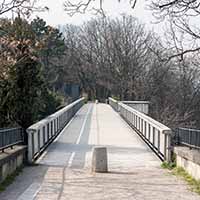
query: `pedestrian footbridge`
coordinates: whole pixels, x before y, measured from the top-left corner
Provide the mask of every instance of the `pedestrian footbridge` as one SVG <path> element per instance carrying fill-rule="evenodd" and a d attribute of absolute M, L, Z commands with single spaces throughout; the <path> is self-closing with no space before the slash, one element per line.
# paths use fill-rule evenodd
<path fill-rule="evenodd" d="M 4 192 L 0 193 L 0 200 L 82 200 L 86 199 L 95 200 L 100 200 L 104 199 L 109 200 L 120 200 L 124 199 L 129 200 L 177 200 L 177 198 L 184 200 L 195 200 L 200 199 L 199 196 L 189 191 L 184 182 L 169 174 L 169 172 L 160 168 L 162 161 L 170 161 L 171 157 L 171 150 L 170 146 L 171 130 L 167 127 L 151 118 L 145 114 L 133 108 L 127 102 L 118 102 L 110 98 L 109 104 L 95 103 L 85 103 L 83 98 L 73 103 L 54 114 L 32 126 L 28 130 L 28 156 L 29 162 L 34 164 L 27 167 L 25 167 L 23 171 L 9 187 Z M 99 146 L 107 147 L 108 159 L 108 173 L 95 173 L 91 171 L 92 157 L 92 149 Z"/>

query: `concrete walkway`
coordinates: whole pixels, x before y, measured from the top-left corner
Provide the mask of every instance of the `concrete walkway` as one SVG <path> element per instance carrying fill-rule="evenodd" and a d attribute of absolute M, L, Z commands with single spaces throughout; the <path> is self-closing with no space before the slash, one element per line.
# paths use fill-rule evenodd
<path fill-rule="evenodd" d="M 38 166 L 26 167 L 21 175 L 17 177 L 15 182 L 8 187 L 6 191 L 0 194 L 0 200 L 82 200 L 86 199 L 91 200 L 130 200 L 195 200 L 200 199 L 200 196 L 189 191 L 187 185 L 182 181 L 174 176 L 170 175 L 167 171 L 160 168 L 161 162 L 137 135 L 109 105 L 103 104 L 87 104 L 81 109 L 67 127 L 63 131 L 56 140 L 41 157 L 37 162 Z M 91 173 L 91 151 L 93 147 L 98 145 L 108 147 L 108 153 L 109 173 L 103 173 L 95 174 Z"/>

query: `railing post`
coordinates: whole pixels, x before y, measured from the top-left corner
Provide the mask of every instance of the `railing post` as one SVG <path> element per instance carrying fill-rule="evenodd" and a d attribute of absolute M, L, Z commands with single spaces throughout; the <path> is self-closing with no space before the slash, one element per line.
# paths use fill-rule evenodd
<path fill-rule="evenodd" d="M 34 152 L 33 153 L 34 146 L 34 142 L 33 138 L 34 130 L 27 130 L 28 140 L 28 162 L 31 163 L 33 162 L 33 158 Z"/>
<path fill-rule="evenodd" d="M 191 130 L 189 128 L 189 144 L 191 144 L 191 140 L 192 138 L 191 137 L 192 133 L 191 135 Z"/>
<path fill-rule="evenodd" d="M 172 161 L 172 157 L 171 159 L 172 153 L 172 148 L 171 141 L 172 131 L 170 130 L 166 130 L 168 131 L 163 131 L 163 133 L 165 136 L 166 140 L 165 145 L 166 143 L 165 147 L 166 151 L 165 149 L 166 152 L 165 159 L 168 163 Z"/>

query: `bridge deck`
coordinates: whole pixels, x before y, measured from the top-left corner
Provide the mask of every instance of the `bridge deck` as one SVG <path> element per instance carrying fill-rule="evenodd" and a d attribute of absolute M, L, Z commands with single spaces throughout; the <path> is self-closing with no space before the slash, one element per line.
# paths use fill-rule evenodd
<path fill-rule="evenodd" d="M 158 199 L 167 200 L 167 199 L 174 200 L 178 198 L 182 200 L 193 200 L 200 199 L 200 197 L 189 191 L 187 187 L 182 181 L 171 175 L 169 175 L 167 171 L 160 168 L 161 162 L 139 137 L 108 104 L 90 104 L 83 106 L 83 107 L 69 124 L 62 132 L 56 140 L 41 157 L 38 161 L 38 165 L 30 167 L 26 167 L 21 175 L 17 177 L 15 182 L 4 192 L 0 194 L 0 200 L 31 200 L 35 199 L 40 200 L 76 200 L 89 199 L 93 200 L 112 199 L 154 200 Z M 91 151 L 93 147 L 99 145 L 108 147 L 108 155 L 109 173 L 92 174 L 90 170 L 91 168 Z"/>

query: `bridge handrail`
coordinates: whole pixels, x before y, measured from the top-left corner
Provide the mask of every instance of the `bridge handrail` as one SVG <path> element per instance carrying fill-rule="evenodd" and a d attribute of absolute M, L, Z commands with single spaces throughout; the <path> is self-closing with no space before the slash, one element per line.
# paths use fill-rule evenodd
<path fill-rule="evenodd" d="M 59 116 L 63 113 L 65 112 L 81 101 L 85 98 L 80 98 L 82 99 L 79 99 L 76 101 L 68 105 L 54 113 L 48 116 L 44 119 L 43 119 L 40 121 L 32 125 L 28 128 L 28 130 L 32 130 L 39 129 L 37 128 L 43 125 L 46 125 L 48 122 L 54 118 L 58 117 Z"/>
<path fill-rule="evenodd" d="M 172 130 L 163 124 L 140 112 L 136 110 L 129 106 L 128 106 L 121 102 L 119 102 L 118 105 L 120 112 L 120 113 L 130 125 L 134 127 L 136 130 L 145 140 L 159 156 L 162 160 L 165 160 L 170 161 L 171 157 L 171 136 Z"/>
<path fill-rule="evenodd" d="M 191 128 L 187 128 L 179 127 L 174 130 L 174 140 L 177 145 L 183 145 L 188 147 L 191 148 L 200 150 L 200 130 Z"/>
<path fill-rule="evenodd" d="M 118 108 L 118 101 L 110 97 L 107 99 L 109 99 L 109 103 L 111 106 L 115 111 L 119 111 Z"/>
<path fill-rule="evenodd" d="M 148 115 L 149 111 L 149 106 L 150 102 L 148 101 L 120 101 L 126 105 L 128 105 L 128 106 L 133 108 L 134 109 L 147 115 Z"/>
<path fill-rule="evenodd" d="M 129 103 L 142 104 L 149 104 L 151 102 L 147 101 L 123 101 L 121 102 L 126 104 L 126 103 L 130 104 Z"/>
<path fill-rule="evenodd" d="M 166 130 L 166 131 L 170 130 L 170 131 L 172 130 L 165 125 L 152 118 L 149 116 L 148 116 L 145 114 L 136 110 L 133 108 L 124 104 L 124 103 L 119 102 L 118 104 L 123 107 L 132 112 L 138 114 L 136 115 L 140 116 L 145 119 L 149 121 L 149 123 L 150 123 L 155 126 L 160 130 L 163 131 L 161 130 Z"/>
<path fill-rule="evenodd" d="M 10 148 L 11 148 L 15 145 L 23 143 L 23 129 L 20 127 L 16 127 L 18 128 L 4 128 L 0 129 L 0 151 L 4 152 L 5 149 Z"/>
<path fill-rule="evenodd" d="M 26 130 L 28 135 L 28 158 L 29 162 L 31 162 L 47 147 L 49 143 L 53 141 L 54 139 L 60 132 L 71 119 L 84 103 L 85 98 L 81 98 L 66 106 L 53 114 L 38 122 L 32 125 Z"/>

